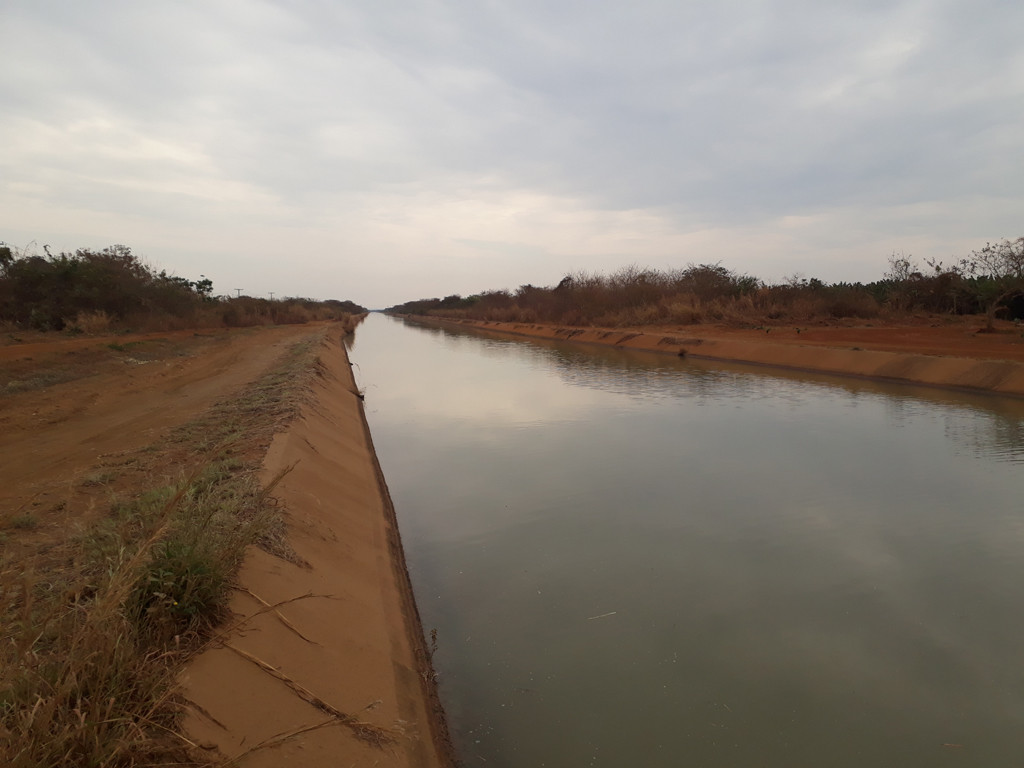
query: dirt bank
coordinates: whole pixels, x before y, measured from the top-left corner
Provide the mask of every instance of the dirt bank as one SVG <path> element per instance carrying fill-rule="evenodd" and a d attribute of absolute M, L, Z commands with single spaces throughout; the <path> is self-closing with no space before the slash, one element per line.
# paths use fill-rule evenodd
<path fill-rule="evenodd" d="M 259 438 L 231 450 L 260 458 L 267 449 L 262 478 L 271 479 L 284 467 L 295 467 L 277 488 L 278 503 L 285 508 L 300 566 L 255 549 L 246 561 L 233 607 L 243 623 L 216 649 L 200 657 L 184 677 L 189 697 L 200 706 L 186 720 L 187 733 L 212 756 L 235 757 L 271 737 L 326 722 L 330 725 L 243 758 L 237 765 L 439 766 L 452 764 L 405 570 L 394 516 L 376 461 L 337 325 L 317 324 L 196 333 L 124 334 L 69 339 L 55 336 L 10 337 L 0 348 L 0 571 L 33 572 L 42 580 L 70 563 L 61 545 L 79 534 L 85 522 L 109 515 L 112 498 L 140 493 L 189 473 L 211 448 L 200 424 L 221 403 L 233 403 L 296 345 L 324 340 L 313 395 L 290 430 L 271 436 L 281 415 L 260 410 L 268 425 Z M 262 607 L 259 598 L 271 603 L 292 600 L 272 612 L 244 620 Z"/>
<path fill-rule="evenodd" d="M 563 327 L 537 324 L 417 318 L 419 322 L 456 325 L 497 333 L 627 348 L 704 359 L 749 363 L 807 371 L 995 393 L 1024 398 L 1024 338 L 1020 329 L 1006 323 L 997 333 L 978 333 L 979 320 L 950 323 L 927 322 L 897 327 L 843 327 L 738 329 L 705 325 L 683 327 L 635 328 L 616 329 Z"/>
<path fill-rule="evenodd" d="M 453 764 L 401 549 L 396 520 L 373 450 L 358 393 L 339 334 L 332 334 L 320 353 L 320 368 L 312 399 L 296 422 L 275 437 L 264 463 L 265 482 L 288 470 L 274 494 L 286 510 L 290 541 L 301 562 L 287 562 L 255 549 L 248 555 L 239 578 L 241 588 L 231 606 L 240 627 L 194 661 L 183 678 L 186 696 L 194 705 L 185 724 L 189 737 L 231 758 L 242 755 L 241 766 L 439 766 Z M 284 734 L 298 734 L 273 747 L 246 754 L 250 749 Z"/>

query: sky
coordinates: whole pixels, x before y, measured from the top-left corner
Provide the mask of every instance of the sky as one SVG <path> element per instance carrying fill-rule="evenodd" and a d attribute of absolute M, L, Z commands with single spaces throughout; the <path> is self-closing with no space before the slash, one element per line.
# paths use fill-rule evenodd
<path fill-rule="evenodd" d="M 350 299 L 374 309 L 417 298 L 555 283 L 568 272 L 611 272 L 629 265 L 666 269 L 711 262 L 773 282 L 799 275 L 835 282 L 879 279 L 893 254 L 951 262 L 992 240 L 1024 236 L 1024 4 L 1016 0 L 746 0 L 710 2 L 647 0 L 291 0 L 282 3 L 247 0 L 0 0 L 0 240 L 17 248 L 67 250 L 125 244 L 155 267 L 187 278 L 210 277 L 217 293 Z"/>

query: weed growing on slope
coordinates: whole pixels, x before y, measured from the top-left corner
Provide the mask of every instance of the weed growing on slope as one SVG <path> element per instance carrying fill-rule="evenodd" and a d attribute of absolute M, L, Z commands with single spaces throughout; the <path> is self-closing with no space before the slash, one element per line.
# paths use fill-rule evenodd
<path fill-rule="evenodd" d="M 238 476 L 232 462 L 215 462 L 179 484 L 157 489 L 118 506 L 113 515 L 80 537 L 78 578 L 52 581 L 6 568 L 0 576 L 0 605 L 7 627 L 0 655 L 0 754 L 9 766 L 134 765 L 180 749 L 181 742 L 172 738 L 175 712 L 169 701 L 175 669 L 223 614 L 231 581 L 247 546 L 259 537 L 272 511 L 251 474 Z"/>

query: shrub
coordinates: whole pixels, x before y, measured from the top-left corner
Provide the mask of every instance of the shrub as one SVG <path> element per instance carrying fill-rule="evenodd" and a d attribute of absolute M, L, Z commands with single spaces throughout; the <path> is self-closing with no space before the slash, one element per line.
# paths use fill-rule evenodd
<path fill-rule="evenodd" d="M 366 309 L 350 301 L 315 301 L 299 297 L 275 301 L 244 296 L 220 299 L 212 297 L 213 283 L 205 277 L 195 281 L 154 270 L 142 262 L 127 246 L 116 245 L 97 251 L 81 249 L 72 254 L 65 253 L 40 255 L 14 252 L 10 247 L 0 244 L 0 323 L 32 328 L 43 331 L 64 330 L 76 333 L 103 333 L 115 325 L 141 327 L 153 330 L 170 330 L 188 327 L 219 326 L 235 327 L 256 325 L 302 323 L 312 320 L 341 319 L 349 315 L 366 313 Z"/>
<path fill-rule="evenodd" d="M 47 249 L 45 257 L 34 254 L 15 254 L 5 245 L 0 258 L 0 319 L 42 330 L 85 329 L 84 324 L 101 325 L 115 319 L 122 321 L 139 314 L 164 314 L 181 316 L 190 312 L 204 300 L 207 281 L 198 284 L 162 272 L 156 273 L 138 259 L 127 246 L 115 245 L 99 251 L 79 250 L 74 253 L 51 254 Z"/>
<path fill-rule="evenodd" d="M 111 324 L 111 318 L 103 309 L 90 312 L 79 312 L 77 316 L 71 325 L 76 328 L 85 333 L 94 334 L 107 332 L 110 328 Z"/>

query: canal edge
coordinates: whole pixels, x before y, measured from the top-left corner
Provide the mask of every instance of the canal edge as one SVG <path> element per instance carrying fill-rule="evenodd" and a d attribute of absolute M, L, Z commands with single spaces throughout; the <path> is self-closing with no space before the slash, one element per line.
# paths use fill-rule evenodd
<path fill-rule="evenodd" d="M 1024 364 L 1008 360 L 942 356 L 917 353 L 902 353 L 833 346 L 812 346 L 696 338 L 678 338 L 657 331 L 649 332 L 628 331 L 620 329 L 566 327 L 540 324 L 454 319 L 424 316 L 407 316 L 411 320 L 422 324 L 475 330 L 507 337 L 512 336 L 585 345 L 618 348 L 701 360 L 727 362 L 775 369 L 918 386 L 1024 400 Z"/>
<path fill-rule="evenodd" d="M 357 393 L 357 406 L 370 461 L 373 467 L 382 504 L 388 524 L 388 542 L 390 558 L 396 579 L 400 586 L 400 596 L 407 625 L 407 639 L 411 643 L 428 715 L 428 724 L 435 749 L 441 766 L 445 768 L 455 768 L 459 765 L 451 738 L 446 714 L 441 701 L 431 654 L 426 639 L 406 561 L 396 510 L 373 442 L 371 430 L 367 419 L 363 396 L 359 394 L 347 348 L 342 340 L 340 344 L 348 372 L 348 383 L 352 391 Z"/>

